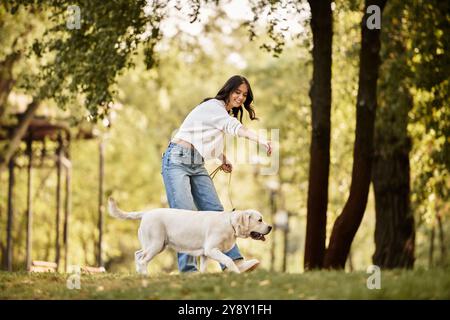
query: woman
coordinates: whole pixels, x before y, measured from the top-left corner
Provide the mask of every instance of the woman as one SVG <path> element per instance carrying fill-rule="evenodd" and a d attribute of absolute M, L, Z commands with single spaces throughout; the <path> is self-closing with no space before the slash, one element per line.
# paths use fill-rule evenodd
<path fill-rule="evenodd" d="M 204 166 L 204 160 L 218 158 L 222 162 L 221 169 L 229 174 L 232 170 L 232 165 L 227 159 L 223 152 L 224 134 L 228 134 L 249 139 L 262 145 L 266 148 L 267 154 L 271 154 L 271 141 L 262 140 L 252 131 L 243 126 L 241 122 L 243 110 L 242 105 L 247 111 L 251 120 L 257 119 L 251 104 L 253 100 L 253 95 L 248 79 L 237 75 L 230 78 L 219 91 L 215 97 L 206 99 L 189 113 L 163 155 L 162 164 L 162 173 L 168 201 L 171 208 L 206 211 L 225 211 L 219 199 L 212 180 Z M 241 272 L 250 271 L 257 267 L 260 262 L 256 259 L 244 260 L 236 244 L 226 255 L 233 259 Z M 186 254 L 178 253 L 178 267 L 181 272 L 197 271 L 196 261 L 195 257 Z"/>

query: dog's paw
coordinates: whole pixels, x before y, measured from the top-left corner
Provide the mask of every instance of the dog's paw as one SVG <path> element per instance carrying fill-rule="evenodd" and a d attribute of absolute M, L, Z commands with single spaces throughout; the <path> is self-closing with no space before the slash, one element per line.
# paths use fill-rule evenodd
<path fill-rule="evenodd" d="M 141 275 L 146 275 L 148 274 L 147 267 L 146 265 L 142 264 L 136 264 L 136 272 Z"/>

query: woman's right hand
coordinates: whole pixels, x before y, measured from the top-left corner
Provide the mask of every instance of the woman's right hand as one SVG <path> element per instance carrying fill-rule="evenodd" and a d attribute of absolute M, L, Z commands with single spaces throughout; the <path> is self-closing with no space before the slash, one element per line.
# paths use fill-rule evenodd
<path fill-rule="evenodd" d="M 266 148 L 267 155 L 270 156 L 272 152 L 272 143 L 270 140 L 268 141 L 259 137 L 258 136 L 255 132 L 251 130 L 246 128 L 245 126 L 241 126 L 238 131 L 238 136 L 241 137 L 247 138 L 258 143 L 262 145 Z"/>
<path fill-rule="evenodd" d="M 272 152 L 272 142 L 270 141 L 264 141 L 266 142 L 261 143 L 265 146 L 266 150 L 268 156 L 270 156 Z"/>

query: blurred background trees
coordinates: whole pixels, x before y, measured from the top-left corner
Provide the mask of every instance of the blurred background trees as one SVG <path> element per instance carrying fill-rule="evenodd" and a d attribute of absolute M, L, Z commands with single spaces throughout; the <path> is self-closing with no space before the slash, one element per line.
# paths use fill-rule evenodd
<path fill-rule="evenodd" d="M 167 206 L 160 171 L 160 159 L 171 136 L 188 112 L 206 97 L 214 96 L 225 80 L 234 74 L 243 74 L 250 80 L 255 97 L 254 105 L 259 122 L 244 117 L 244 124 L 254 129 L 279 129 L 280 168 L 276 176 L 261 175 L 264 159 L 235 164 L 232 179 L 232 195 L 235 208 L 258 208 L 270 222 L 274 210 L 290 212 L 287 242 L 280 228 L 264 243 L 239 240 L 245 255 L 260 258 L 265 268 L 283 271 L 283 252 L 287 253 L 286 272 L 303 271 L 312 122 L 310 90 L 313 73 L 313 42 L 307 1 L 295 2 L 286 28 L 275 3 L 262 1 L 253 1 L 259 19 L 250 19 L 252 9 L 240 9 L 227 2 L 204 1 L 198 10 L 188 5 L 182 11 L 164 5 L 152 8 L 153 15 L 140 17 L 146 1 L 128 5 L 129 1 L 101 2 L 80 1 L 82 22 L 80 30 L 66 30 L 67 2 L 12 1 L 13 5 L 0 5 L 0 123 L 19 124 L 14 114 L 27 110 L 33 101 L 40 103 L 33 113 L 67 121 L 75 128 L 87 125 L 95 128 L 105 144 L 105 195 L 113 194 L 123 208 L 129 210 Z M 381 32 L 381 58 L 372 178 L 375 192 L 370 191 L 364 217 L 352 243 L 347 262 L 348 270 L 364 270 L 373 262 L 382 266 L 412 266 L 430 266 L 446 264 L 446 242 L 449 230 L 449 95 L 449 5 L 444 1 L 415 1 L 407 4 L 397 1 L 387 1 Z M 333 29 L 331 83 L 329 179 L 324 240 L 327 245 L 333 224 L 349 196 L 354 141 L 363 1 L 332 3 Z M 73 140 L 71 150 L 73 166 L 70 264 L 96 265 L 98 209 L 98 142 Z M 35 172 L 33 258 L 51 261 L 55 254 L 53 247 L 56 175 L 53 168 L 41 168 Z M 107 217 L 104 222 L 104 262 L 108 271 L 128 271 L 133 269 L 133 253 L 138 245 L 137 223 L 118 221 Z M 16 176 L 14 242 L 15 269 L 23 269 L 25 260 L 26 158 L 19 156 Z M 4 170 L 0 174 L 0 245 L 4 258 L 8 176 Z M 150 267 L 150 271 L 175 271 L 174 252 L 163 252 Z M 214 180 L 223 204 L 228 210 L 228 176 L 219 173 Z M 415 255 L 396 260 L 412 240 Z M 0 140 L 0 156 L 4 156 L 10 141 Z M 146 30 L 152 35 L 143 40 L 138 36 Z M 162 13 L 169 9 L 179 14 L 168 16 Z M 218 164 L 209 162 L 208 169 L 213 170 Z M 273 260 L 269 248 L 275 243 Z M 411 240 L 411 226 L 417 233 Z"/>

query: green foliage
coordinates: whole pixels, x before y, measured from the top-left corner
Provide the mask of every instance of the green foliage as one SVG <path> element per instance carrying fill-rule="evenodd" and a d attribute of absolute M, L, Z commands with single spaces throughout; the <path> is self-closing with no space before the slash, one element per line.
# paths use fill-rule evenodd
<path fill-rule="evenodd" d="M 258 37 L 258 23 L 265 19 L 265 33 L 269 39 L 260 45 L 260 48 L 270 53 L 275 57 L 279 57 L 288 43 L 294 38 L 299 39 L 305 35 L 302 31 L 294 31 L 293 24 L 300 23 L 302 29 L 306 28 L 307 19 L 296 21 L 302 16 L 307 16 L 310 10 L 306 0 L 300 1 L 293 1 L 289 0 L 285 1 L 261 0 L 251 1 L 251 8 L 253 15 L 253 20 L 246 22 L 250 35 L 250 41 Z M 290 31 L 288 35 L 286 31 Z"/>
<path fill-rule="evenodd" d="M 56 1 L 16 0 L 2 3 L 2 10 L 14 15 L 33 14 L 37 12 L 45 12 L 48 16 L 48 23 L 42 38 L 36 38 L 30 48 L 42 63 L 38 74 L 28 74 L 22 85 L 28 91 L 36 92 L 35 96 L 40 100 L 53 98 L 61 109 L 74 102 L 80 94 L 92 120 L 102 119 L 108 114 L 108 110 L 113 102 L 115 93 L 112 88 L 117 80 L 117 76 L 125 70 L 135 66 L 133 58 L 139 46 L 143 46 L 144 62 L 149 70 L 159 62 L 155 50 L 162 37 L 160 27 L 161 23 L 168 15 L 167 3 L 158 1 L 149 2 L 144 0 L 134 1 L 123 0 L 117 1 L 90 1 L 86 0 L 70 1 Z M 274 45 L 264 43 L 260 45 L 278 56 L 285 44 L 284 35 L 276 27 L 280 20 L 275 13 L 269 19 L 268 33 Z M 274 11 L 281 9 L 276 2 L 261 1 L 258 5 L 253 23 L 250 29 L 253 35 L 255 34 L 255 23 L 268 5 Z M 210 2 L 218 6 L 218 0 L 213 1 L 191 1 L 187 4 L 193 9 L 190 14 L 191 22 L 196 21 L 201 7 L 205 6 Z M 302 5 L 291 2 L 291 10 L 305 10 Z M 79 26 L 70 24 L 80 17 Z M 75 11 L 70 9 L 75 7 Z"/>
<path fill-rule="evenodd" d="M 13 1 L 3 4 L 14 15 L 22 9 L 32 13 L 44 9 L 49 15 L 50 25 L 48 25 L 42 39 L 36 39 L 31 48 L 36 56 L 45 60 L 37 77 L 31 77 L 27 82 L 27 90 L 37 90 L 39 99 L 54 98 L 59 106 L 64 106 L 75 99 L 78 94 L 82 95 L 85 105 L 93 119 L 103 118 L 112 102 L 114 93 L 110 87 L 116 82 L 116 76 L 125 69 L 129 68 L 133 65 L 132 54 L 141 42 L 145 47 L 147 67 L 153 67 L 155 63 L 154 51 L 156 43 L 161 37 L 159 27 L 162 16 L 161 10 L 165 7 L 155 1 L 150 9 L 153 14 L 144 14 L 147 1 L 42 1 L 25 0 L 21 1 Z M 69 6 L 77 6 L 81 17 L 80 28 L 73 28 L 68 25 L 72 18 Z M 144 36 L 145 32 L 149 32 L 148 36 Z"/>
<path fill-rule="evenodd" d="M 449 77 L 450 71 L 450 42 L 446 36 L 450 31 L 450 4 L 445 1 L 422 1 L 418 0 L 409 5 L 408 27 L 411 35 L 411 40 L 409 48 L 409 65 L 413 73 L 412 81 L 413 85 L 411 92 L 414 96 L 414 106 L 410 114 L 410 121 L 409 129 L 413 138 L 413 149 L 411 157 L 413 169 L 412 180 L 413 192 L 412 199 L 416 212 L 420 215 L 421 220 L 434 225 L 436 213 L 448 219 L 448 204 L 450 185 L 449 171 L 450 167 L 450 103 Z"/>

